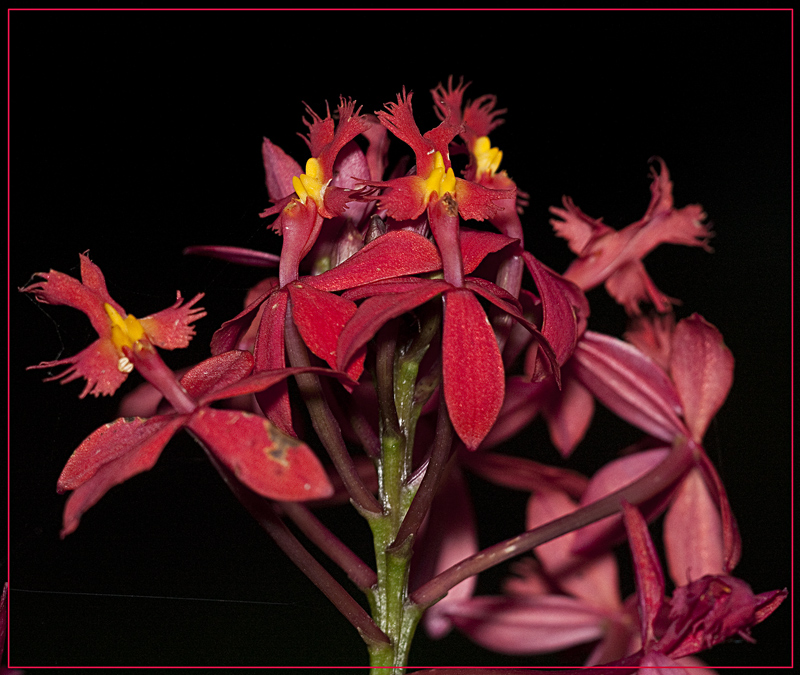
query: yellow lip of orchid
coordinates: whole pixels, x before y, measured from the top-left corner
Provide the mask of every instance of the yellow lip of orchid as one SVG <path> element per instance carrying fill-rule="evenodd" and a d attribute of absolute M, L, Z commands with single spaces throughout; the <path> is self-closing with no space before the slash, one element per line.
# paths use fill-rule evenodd
<path fill-rule="evenodd" d="M 502 151 L 496 147 L 492 147 L 488 136 L 481 136 L 474 141 L 472 151 L 476 164 L 476 178 L 479 178 L 486 174 L 493 176 L 497 171 L 502 159 Z"/>
<path fill-rule="evenodd" d="M 434 167 L 431 172 L 425 180 L 426 202 L 434 191 L 441 198 L 444 194 L 455 192 L 456 180 L 452 167 L 445 170 L 443 155 L 437 150 L 434 155 Z"/>
<path fill-rule="evenodd" d="M 128 314 L 124 320 L 117 310 L 108 303 L 104 303 L 104 308 L 111 322 L 111 341 L 122 355 L 122 348 L 127 347 L 131 348 L 146 335 L 144 329 L 139 321 L 132 315 Z M 120 358 L 118 364 L 118 368 L 121 372 L 130 373 L 133 369 L 133 365 L 127 357 L 123 354 Z"/>
<path fill-rule="evenodd" d="M 319 205 L 321 200 L 321 195 L 326 183 L 323 182 L 322 168 L 318 159 L 311 157 L 306 164 L 305 172 L 298 177 L 293 177 L 292 182 L 299 201 L 304 204 L 309 196 Z"/>

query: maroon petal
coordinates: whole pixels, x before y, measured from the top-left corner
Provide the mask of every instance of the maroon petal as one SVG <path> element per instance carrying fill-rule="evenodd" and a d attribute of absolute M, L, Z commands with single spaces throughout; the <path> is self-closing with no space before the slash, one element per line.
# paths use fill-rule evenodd
<path fill-rule="evenodd" d="M 655 547 L 649 533 L 645 519 L 637 509 L 623 500 L 623 517 L 633 557 L 641 626 L 640 632 L 645 650 L 647 651 L 655 638 L 654 625 L 664 599 L 665 587 L 663 573 Z"/>
<path fill-rule="evenodd" d="M 685 419 L 695 441 L 701 442 L 709 423 L 724 402 L 732 384 L 734 360 L 730 351 L 724 344 L 721 333 L 697 313 L 679 322 L 675 328 L 672 341 L 672 353 L 670 363 L 670 373 L 683 405 Z"/>
<path fill-rule="evenodd" d="M 269 290 L 250 303 L 245 309 L 232 319 L 225 322 L 214 334 L 211 341 L 211 354 L 218 354 L 232 350 L 237 348 L 241 339 L 247 332 L 264 302 L 269 298 L 274 290 Z"/>
<path fill-rule="evenodd" d="M 228 261 L 233 263 L 256 267 L 273 268 L 279 266 L 280 256 L 264 252 L 237 247 L 214 245 L 197 245 L 185 248 L 183 252 L 186 255 L 199 255 Z"/>
<path fill-rule="evenodd" d="M 522 252 L 525 263 L 536 284 L 542 304 L 543 318 L 541 332 L 553 349 L 559 365 L 563 365 L 573 352 L 578 338 L 578 321 L 577 312 L 572 303 L 572 298 L 577 296 L 575 285 L 561 277 L 540 262 L 528 252 Z"/>
<path fill-rule="evenodd" d="M 239 480 L 257 493 L 269 498 L 284 501 L 302 501 L 330 497 L 333 493 L 333 487 L 316 455 L 304 443 L 281 432 L 265 418 L 246 412 L 200 408 L 190 419 L 187 425 L 228 468 L 232 470 Z"/>
<path fill-rule="evenodd" d="M 456 432 L 469 450 L 475 450 L 492 428 L 503 403 L 505 372 L 496 337 L 480 304 L 471 292 L 465 289 L 453 289 L 445 294 L 444 327 L 442 341 L 443 379 L 445 397 L 450 417 Z"/>
<path fill-rule="evenodd" d="M 93 433 L 74 451 L 58 480 L 57 489 L 59 493 L 75 490 L 66 503 L 63 519 L 62 538 L 74 531 L 78 526 L 82 514 L 97 502 L 112 487 L 139 473 L 150 469 L 156 462 L 167 442 L 185 422 L 185 416 L 167 415 L 148 419 L 138 418 L 121 418 L 100 428 Z"/>

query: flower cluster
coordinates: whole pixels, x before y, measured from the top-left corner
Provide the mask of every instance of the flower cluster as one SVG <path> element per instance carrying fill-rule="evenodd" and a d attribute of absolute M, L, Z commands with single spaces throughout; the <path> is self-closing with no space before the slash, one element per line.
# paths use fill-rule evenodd
<path fill-rule="evenodd" d="M 418 621 L 436 639 L 455 627 L 491 650 L 535 655 L 593 642 L 588 665 L 669 666 L 736 635 L 744 638 L 786 598 L 786 590 L 756 594 L 732 574 L 741 554 L 741 539 L 721 480 L 703 447 L 704 434 L 732 386 L 733 359 L 718 330 L 696 313 L 676 322 L 671 299 L 659 290 L 644 268 L 643 258 L 661 243 L 708 248 L 711 233 L 700 205 L 674 206 L 670 176 L 663 159 L 654 159 L 650 203 L 643 217 L 618 231 L 585 214 L 568 198 L 552 209 L 554 234 L 565 239 L 577 258 L 561 275 L 525 248 L 521 217 L 527 198 L 501 166 L 504 154 L 488 137 L 503 121 L 493 95 L 465 102 L 466 85 L 450 80 L 431 91 L 439 125 L 423 133 L 415 121 L 410 91 L 370 116 L 345 98 L 323 117 L 307 107 L 308 157 L 303 166 L 266 137 L 261 148 L 271 206 L 261 213 L 283 240 L 280 256 L 221 245 L 190 246 L 185 252 L 278 270 L 250 291 L 243 309 L 223 323 L 211 341 L 211 357 L 178 377 L 155 350 L 186 347 L 203 312 L 195 306 L 202 295 L 138 320 L 109 296 L 100 268 L 81 254 L 81 281 L 53 270 L 24 288 L 40 302 L 75 307 L 88 316 L 99 338 L 76 356 L 32 367 L 68 366 L 52 379 L 86 379 L 82 395 L 112 395 L 134 370 L 148 383 L 127 398 L 122 417 L 94 431 L 74 452 L 58 480 L 58 492 L 71 492 L 64 511 L 62 537 L 76 530 L 82 515 L 115 485 L 153 466 L 171 437 L 183 428 L 195 438 L 241 502 L 362 634 L 374 665 L 403 666 Z M 570 458 L 591 424 L 596 400 L 643 433 L 643 440 L 590 477 L 496 450 L 541 414 L 562 457 Z M 507 488 L 529 492 L 526 532 L 480 551 L 465 471 Z M 375 566 L 358 559 L 312 512 L 312 507 L 349 500 L 368 522 L 374 536 Z M 584 293 L 602 283 L 632 322 L 624 340 L 590 330 L 590 305 Z M 289 519 L 341 568 L 370 601 L 371 617 L 311 556 L 284 520 Z M 476 574 L 519 555 L 502 595 L 475 596 Z M 622 599 L 613 547 L 626 539 L 633 554 L 637 594 Z M 647 523 L 663 514 L 666 561 L 674 589 L 669 597 Z M 389 166 L 388 149 L 392 136 L 411 148 L 412 165 Z M 316 437 L 297 423 L 300 405 L 306 406 Z M 467 157 L 457 174 L 452 158 Z"/>

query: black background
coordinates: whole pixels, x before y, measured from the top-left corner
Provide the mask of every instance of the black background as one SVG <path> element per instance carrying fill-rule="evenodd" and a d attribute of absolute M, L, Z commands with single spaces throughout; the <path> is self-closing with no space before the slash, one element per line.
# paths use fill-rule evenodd
<path fill-rule="evenodd" d="M 267 136 L 304 164 L 308 152 L 300 138 L 303 99 L 320 113 L 342 93 L 374 112 L 405 86 L 415 92 L 415 112 L 422 131 L 435 125 L 428 90 L 451 74 L 473 81 L 468 96 L 495 93 L 509 113 L 491 140 L 504 151 L 503 167 L 532 198 L 524 219 L 528 249 L 556 270 L 566 269 L 572 254 L 551 232 L 547 209 L 568 193 L 585 212 L 619 228 L 639 218 L 649 202 L 648 158 L 664 157 L 674 179 L 676 206 L 701 202 L 716 230 L 711 256 L 699 249 L 661 247 L 645 263 L 659 289 L 684 301 L 678 317 L 698 311 L 721 330 L 737 361 L 733 392 L 708 433 L 707 446 L 724 479 L 742 531 L 745 552 L 736 573 L 760 592 L 790 585 L 790 269 L 790 14 L 786 12 L 121 12 L 12 12 L 10 17 L 11 317 L 10 659 L 13 665 L 366 665 L 366 651 L 355 631 L 284 557 L 235 501 L 189 437 L 176 437 L 153 470 L 108 493 L 64 542 L 57 537 L 64 498 L 55 494 L 55 482 L 69 454 L 91 430 L 114 418 L 118 398 L 77 400 L 81 385 L 41 384 L 41 374 L 24 366 L 77 353 L 93 339 L 87 320 L 73 309 L 40 306 L 13 290 L 49 268 L 77 275 L 78 253 L 87 250 L 106 275 L 111 296 L 138 317 L 165 308 L 179 288 L 186 298 L 203 290 L 208 311 L 189 350 L 164 355 L 175 369 L 204 359 L 212 331 L 238 311 L 246 288 L 262 277 L 261 272 L 180 254 L 186 244 L 218 243 L 278 252 L 280 243 L 257 216 L 268 205 L 260 154 L 261 137 Z M 790 664 L 789 603 L 753 632 L 758 644 L 727 644 L 703 655 L 712 666 Z M 419 631 L 410 655 L 412 666 L 563 664 L 551 657 L 508 657 L 481 650 L 456 633 L 435 643 Z M 525 498 L 473 481 L 485 545 L 520 531 Z M 601 410 L 570 465 L 590 473 L 639 435 Z M 370 561 L 367 527 L 346 508 L 321 514 L 342 538 Z M 600 290 L 591 293 L 591 328 L 621 335 L 626 317 Z M 526 437 L 532 458 L 558 463 L 538 422 Z M 505 568 L 481 579 L 481 592 L 495 592 Z"/>

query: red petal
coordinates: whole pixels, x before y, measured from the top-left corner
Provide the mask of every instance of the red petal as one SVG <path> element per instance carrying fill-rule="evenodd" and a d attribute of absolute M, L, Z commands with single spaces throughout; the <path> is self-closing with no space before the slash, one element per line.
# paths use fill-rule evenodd
<path fill-rule="evenodd" d="M 185 416 L 166 415 L 149 419 L 135 418 L 121 418 L 100 428 L 90 435 L 73 453 L 59 478 L 57 488 L 60 493 L 69 490 L 75 490 L 66 503 L 63 519 L 62 538 L 74 531 L 78 526 L 80 517 L 112 487 L 139 473 L 151 469 L 169 440 L 185 421 Z"/>
<path fill-rule="evenodd" d="M 516 189 L 491 189 L 476 183 L 456 178 L 456 198 L 459 213 L 464 219 L 480 221 L 491 218 L 499 213 L 504 207 L 497 201 L 508 200 L 512 205 L 516 195 Z"/>
<path fill-rule="evenodd" d="M 442 263 L 435 245 L 431 241 L 420 235 L 406 230 L 397 230 L 382 235 L 365 246 L 358 252 L 336 267 L 320 275 L 302 280 L 320 290 L 336 291 L 355 287 L 385 279 L 414 274 L 420 274 L 441 269 Z"/>
<path fill-rule="evenodd" d="M 355 313 L 357 308 L 355 303 L 328 292 L 320 291 L 304 283 L 295 282 L 287 286 L 292 303 L 292 317 L 305 343 L 313 353 L 325 361 L 333 368 L 337 367 L 336 353 L 339 337 L 344 327 Z M 360 374 L 360 370 L 353 376 L 356 380 Z"/>
<path fill-rule="evenodd" d="M 474 271 L 487 255 L 496 252 L 517 241 L 502 234 L 473 230 L 462 227 L 460 231 L 460 243 L 464 274 L 469 274 Z"/>
<path fill-rule="evenodd" d="M 166 349 L 186 348 L 196 332 L 190 324 L 207 315 L 203 308 L 196 308 L 192 307 L 204 296 L 203 292 L 197 295 L 185 305 L 179 291 L 174 306 L 139 320 L 151 342 L 157 346 Z"/>
<path fill-rule="evenodd" d="M 201 408 L 190 419 L 187 425 L 227 467 L 231 469 L 242 483 L 263 496 L 281 501 L 302 501 L 330 497 L 333 493 L 333 488 L 324 469 L 316 456 L 304 443 L 281 432 L 265 418 L 245 412 Z"/>
<path fill-rule="evenodd" d="M 95 396 L 104 395 L 113 395 L 127 377 L 127 373 L 119 371 L 118 364 L 121 356 L 109 338 L 102 338 L 95 341 L 88 347 L 72 357 L 54 361 L 44 362 L 28 368 L 32 369 L 47 368 L 70 364 L 66 370 L 54 376 L 44 379 L 48 381 L 62 379 L 62 384 L 81 378 L 86 379 L 86 384 L 79 398 L 84 398 L 88 393 Z"/>
<path fill-rule="evenodd" d="M 282 290 L 273 294 L 265 303 L 254 349 L 256 372 L 280 369 L 285 368 L 285 347 L 284 336 L 286 316 L 288 304 L 288 292 Z M 287 385 L 282 380 L 275 387 L 258 393 L 256 398 L 264 414 L 285 433 L 293 435 L 292 417 Z"/>
<path fill-rule="evenodd" d="M 480 304 L 471 292 L 465 289 L 453 289 L 445 294 L 444 328 L 442 342 L 444 392 L 449 414 L 455 430 L 469 450 L 475 450 L 493 426 L 503 403 L 505 371 L 495 335 Z"/>
<path fill-rule="evenodd" d="M 205 401 L 212 394 L 248 376 L 252 370 L 254 363 L 252 355 L 248 351 L 234 350 L 209 358 L 192 368 L 181 377 L 180 382 L 193 399 Z"/>
<path fill-rule="evenodd" d="M 442 281 L 426 281 L 419 289 L 404 293 L 393 292 L 367 299 L 358 309 L 341 333 L 337 350 L 337 369 L 342 370 L 349 365 L 356 352 L 368 342 L 386 322 L 418 306 L 449 289 L 450 285 Z"/>

